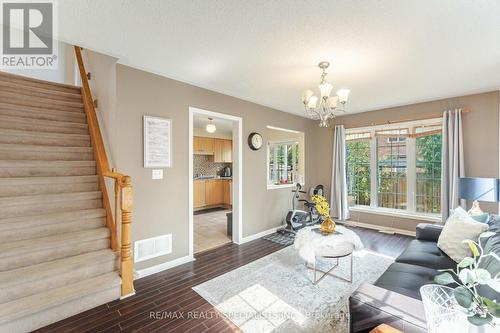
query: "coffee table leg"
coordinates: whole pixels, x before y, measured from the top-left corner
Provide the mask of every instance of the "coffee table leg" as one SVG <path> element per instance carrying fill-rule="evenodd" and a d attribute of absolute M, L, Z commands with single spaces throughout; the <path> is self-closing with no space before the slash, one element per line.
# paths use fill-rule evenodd
<path fill-rule="evenodd" d="M 353 255 L 351 252 L 350 257 L 349 261 L 350 259 L 349 279 L 342 277 L 337 275 L 331 274 L 331 271 L 339 265 L 339 258 L 335 258 L 336 260 L 336 264 L 326 271 L 321 270 L 317 268 L 317 258 L 315 255 L 315 259 L 313 263 L 313 267 L 310 267 L 306 261 L 305 265 L 308 269 L 312 269 L 313 271 L 313 285 L 315 285 L 321 281 L 322 279 L 328 275 L 330 275 L 352 283 L 353 277 Z M 317 278 L 317 272 L 323 273 L 322 277 Z"/>

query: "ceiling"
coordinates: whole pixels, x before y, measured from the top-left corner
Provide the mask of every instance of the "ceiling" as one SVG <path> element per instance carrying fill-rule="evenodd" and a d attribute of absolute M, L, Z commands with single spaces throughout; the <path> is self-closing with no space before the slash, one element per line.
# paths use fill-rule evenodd
<path fill-rule="evenodd" d="M 303 107 L 300 101 L 301 92 L 308 88 L 316 89 L 321 71 L 316 66 L 319 61 L 331 61 L 328 78 L 335 88 L 345 87 L 351 89 L 348 112 L 359 112 L 441 98 L 491 90 L 500 88 L 500 1 L 446 0 L 432 1 L 410 0 L 321 0 L 247 0 L 243 1 L 171 0 L 128 1 L 120 0 L 66 0 L 58 2 L 59 38 L 119 58 L 121 63 L 284 111 L 303 115 Z"/>
<path fill-rule="evenodd" d="M 217 133 L 229 134 L 232 133 L 233 124 L 231 121 L 217 118 L 213 118 L 213 122 L 216 126 L 216 129 Z M 193 128 L 205 129 L 206 125 L 210 122 L 209 121 L 207 116 L 194 116 L 193 119 Z"/>

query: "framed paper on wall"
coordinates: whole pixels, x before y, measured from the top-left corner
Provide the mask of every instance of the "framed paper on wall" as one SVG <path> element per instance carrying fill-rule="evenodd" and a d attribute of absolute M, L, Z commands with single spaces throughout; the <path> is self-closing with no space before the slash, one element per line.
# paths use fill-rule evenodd
<path fill-rule="evenodd" d="M 148 116 L 144 116 L 143 120 L 144 132 L 144 168 L 166 168 L 171 167 L 172 163 L 171 158 L 172 145 L 171 138 L 172 123 L 171 119 Z"/>

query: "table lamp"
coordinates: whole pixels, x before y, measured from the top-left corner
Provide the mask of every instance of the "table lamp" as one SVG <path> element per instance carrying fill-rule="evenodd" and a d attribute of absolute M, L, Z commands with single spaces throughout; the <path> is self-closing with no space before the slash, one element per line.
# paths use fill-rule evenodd
<path fill-rule="evenodd" d="M 499 202 L 499 182 L 500 180 L 495 178 L 459 178 L 458 185 L 458 194 L 459 198 L 469 200 L 473 200 L 472 208 L 467 212 L 471 215 L 479 215 L 483 213 L 479 205 L 479 201 L 488 202 Z"/>

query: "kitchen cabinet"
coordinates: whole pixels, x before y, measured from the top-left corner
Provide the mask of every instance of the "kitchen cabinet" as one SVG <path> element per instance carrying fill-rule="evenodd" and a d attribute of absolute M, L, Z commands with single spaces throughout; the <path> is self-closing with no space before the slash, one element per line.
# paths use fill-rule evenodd
<path fill-rule="evenodd" d="M 193 139 L 193 150 L 195 154 L 200 154 L 213 155 L 215 146 L 214 148 L 215 139 L 213 138 L 194 136 Z"/>
<path fill-rule="evenodd" d="M 207 205 L 211 206 L 214 205 L 219 205 L 223 203 L 223 182 L 225 181 L 217 180 L 209 180 L 208 182 L 207 180 L 206 191 L 206 199 Z"/>
<path fill-rule="evenodd" d="M 223 204 L 226 205 L 230 205 L 232 204 L 231 191 L 230 186 L 231 188 L 231 180 L 226 180 L 228 181 L 224 181 L 223 186 Z"/>
<path fill-rule="evenodd" d="M 214 162 L 219 163 L 232 163 L 232 140 L 222 139 L 215 139 L 214 142 Z"/>
<path fill-rule="evenodd" d="M 207 179 L 203 180 L 194 180 L 193 191 L 194 198 L 193 199 L 193 205 L 195 209 L 207 207 L 226 206 L 231 205 L 230 188 L 231 184 L 231 180 L 223 179 Z"/>
<path fill-rule="evenodd" d="M 206 205 L 206 183 L 208 183 L 204 180 L 194 180 L 193 189 L 194 198 L 193 203 L 194 207 L 202 207 Z"/>

